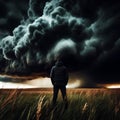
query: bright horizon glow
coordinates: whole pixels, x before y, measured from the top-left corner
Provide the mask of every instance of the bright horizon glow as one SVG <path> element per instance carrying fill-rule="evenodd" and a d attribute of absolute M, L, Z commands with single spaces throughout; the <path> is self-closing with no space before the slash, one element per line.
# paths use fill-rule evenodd
<path fill-rule="evenodd" d="M 12 76 L 4 75 L 0 75 L 1 80 L 2 79 L 4 78 L 4 80 L 6 79 L 8 80 L 10 77 L 11 81 L 11 82 L 8 81 L 9 82 L 0 81 L 0 89 L 16 89 L 23 88 L 21 89 L 34 88 L 53 88 L 53 86 L 51 82 L 51 79 L 48 77 L 40 77 L 40 75 L 25 76 L 19 77 L 21 76 Z M 72 78 L 70 78 L 68 83 L 66 87 L 69 88 L 80 88 L 80 85 L 81 87 L 83 83 L 82 83 L 84 80 Z M 100 84 L 102 85 L 98 85 L 104 88 L 113 89 L 118 89 L 120 88 L 120 84 Z M 17 81 L 18 79 L 18 83 Z"/>
<path fill-rule="evenodd" d="M 14 89 L 25 88 L 37 88 L 31 85 L 24 84 L 20 83 L 16 83 L 4 82 L 0 82 L 0 89 L 7 89 L 5 88 L 9 89 L 13 89 L 14 87 Z"/>
<path fill-rule="evenodd" d="M 76 88 L 80 87 L 81 83 L 81 81 L 79 80 L 74 80 L 76 81 L 70 84 L 69 82 L 68 85 L 65 87 L 70 88 Z"/>
<path fill-rule="evenodd" d="M 21 89 L 32 88 L 52 88 L 53 86 L 51 82 L 50 78 L 46 77 L 38 77 L 40 78 L 36 78 L 31 80 L 26 80 L 22 82 L 18 83 L 10 82 L 1 82 L 0 80 L 0 89 L 18 89 L 23 88 Z M 81 85 L 81 81 L 76 79 L 77 80 L 73 80 L 71 81 L 70 79 L 71 83 L 70 81 L 66 87 L 69 88 L 76 88 L 80 86 Z"/>
<path fill-rule="evenodd" d="M 105 88 L 112 89 L 120 88 L 120 84 L 110 84 L 112 85 L 109 84 L 105 86 L 107 87 Z"/>

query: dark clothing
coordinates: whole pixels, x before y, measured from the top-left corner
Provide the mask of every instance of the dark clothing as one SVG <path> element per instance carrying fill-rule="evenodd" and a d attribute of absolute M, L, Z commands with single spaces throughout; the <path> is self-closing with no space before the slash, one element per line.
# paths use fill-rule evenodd
<path fill-rule="evenodd" d="M 56 62 L 55 66 L 52 67 L 50 75 L 52 84 L 55 85 L 67 85 L 68 79 L 68 73 L 66 67 L 62 64 L 64 63 L 57 61 L 59 62 Z"/>
<path fill-rule="evenodd" d="M 67 101 L 66 92 L 66 86 L 61 85 L 63 86 L 59 85 L 55 85 L 54 88 L 54 92 L 53 90 L 54 94 L 53 99 L 53 104 L 55 104 L 57 99 L 59 89 L 60 91 L 61 89 L 62 97 L 65 103 Z"/>
<path fill-rule="evenodd" d="M 55 66 L 52 67 L 50 75 L 51 79 L 51 81 L 54 87 L 53 96 L 53 105 L 57 104 L 56 103 L 57 98 L 59 90 L 60 88 L 62 95 L 63 99 L 67 106 L 67 101 L 66 90 L 66 86 L 68 82 L 68 73 L 66 68 L 61 61 L 57 61 L 55 65 Z"/>

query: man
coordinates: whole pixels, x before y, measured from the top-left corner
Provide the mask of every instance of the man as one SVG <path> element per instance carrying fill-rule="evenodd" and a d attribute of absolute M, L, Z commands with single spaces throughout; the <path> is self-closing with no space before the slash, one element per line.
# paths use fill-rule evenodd
<path fill-rule="evenodd" d="M 54 64 L 56 65 L 52 67 L 50 75 L 51 79 L 51 81 L 54 87 L 53 90 L 53 106 L 55 106 L 58 94 L 59 89 L 60 89 L 62 94 L 63 100 L 65 102 L 65 106 L 67 109 L 67 101 L 66 90 L 66 86 L 68 82 L 68 73 L 66 68 L 63 64 L 61 60 L 56 60 L 58 61 Z"/>

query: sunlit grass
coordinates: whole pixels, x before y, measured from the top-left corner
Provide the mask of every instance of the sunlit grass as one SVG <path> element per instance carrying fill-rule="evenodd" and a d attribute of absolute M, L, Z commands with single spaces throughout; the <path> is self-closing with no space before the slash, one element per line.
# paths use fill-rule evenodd
<path fill-rule="evenodd" d="M 68 93 L 68 107 L 69 108 L 65 109 L 64 104 L 62 100 L 61 95 L 58 96 L 58 100 L 57 104 L 54 108 L 51 103 L 52 99 L 52 94 L 50 93 L 41 93 L 43 92 L 37 93 L 31 93 L 33 92 L 26 93 L 16 89 L 17 90 L 11 90 L 6 92 L 5 93 L 3 89 L 0 93 L 0 120 L 120 120 L 120 92 L 108 90 L 102 90 L 96 89 L 98 90 L 92 90 L 88 89 L 88 90 L 83 89 L 79 90 L 69 90 Z"/>

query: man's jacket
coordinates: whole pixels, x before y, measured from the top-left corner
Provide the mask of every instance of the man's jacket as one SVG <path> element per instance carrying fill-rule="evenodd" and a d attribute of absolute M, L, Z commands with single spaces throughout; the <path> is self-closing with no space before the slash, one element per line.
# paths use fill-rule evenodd
<path fill-rule="evenodd" d="M 55 66 L 52 67 L 50 75 L 51 79 L 53 85 L 67 85 L 68 79 L 68 73 L 66 68 L 61 61 L 57 61 L 55 65 Z"/>

